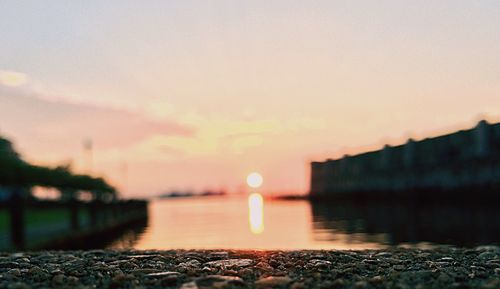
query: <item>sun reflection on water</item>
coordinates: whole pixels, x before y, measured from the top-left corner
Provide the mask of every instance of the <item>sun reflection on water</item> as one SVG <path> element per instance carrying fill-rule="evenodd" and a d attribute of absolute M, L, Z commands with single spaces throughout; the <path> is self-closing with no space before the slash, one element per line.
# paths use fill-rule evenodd
<path fill-rule="evenodd" d="M 248 196 L 249 215 L 249 219 L 250 231 L 254 234 L 261 234 L 264 230 L 264 203 L 262 195 L 258 193 L 253 193 Z"/>

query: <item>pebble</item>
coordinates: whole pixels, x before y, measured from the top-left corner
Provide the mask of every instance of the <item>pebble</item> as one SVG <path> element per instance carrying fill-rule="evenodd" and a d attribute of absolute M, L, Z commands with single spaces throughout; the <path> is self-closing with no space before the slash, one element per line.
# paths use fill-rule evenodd
<path fill-rule="evenodd" d="M 246 267 L 251 265 L 255 262 L 254 261 L 250 259 L 229 259 L 225 260 L 212 261 L 205 263 L 205 265 L 213 267 Z"/>
<path fill-rule="evenodd" d="M 239 269 L 238 275 L 243 278 L 251 278 L 254 274 L 254 270 L 253 270 L 249 268 L 244 268 L 240 270 Z"/>
<path fill-rule="evenodd" d="M 362 262 L 364 263 L 371 264 L 375 265 L 378 264 L 378 260 L 370 259 L 363 259 Z"/>
<path fill-rule="evenodd" d="M 210 253 L 208 257 L 209 257 L 210 260 L 215 260 L 228 259 L 229 257 L 229 253 L 224 251 L 220 251 L 218 252 L 214 252 Z"/>
<path fill-rule="evenodd" d="M 379 276 L 375 276 L 370 279 L 369 280 L 370 283 L 379 284 L 383 282 L 383 277 Z"/>
<path fill-rule="evenodd" d="M 359 281 L 354 284 L 354 288 L 359 289 L 363 289 L 368 288 L 369 285 L 368 284 L 366 281 Z"/>
<path fill-rule="evenodd" d="M 70 284 L 75 285 L 79 282 L 79 278 L 78 278 L 74 276 L 69 276 L 67 279 L 67 283 Z"/>
<path fill-rule="evenodd" d="M 0 268 L 15 268 L 19 267 L 19 263 L 17 262 L 0 262 Z"/>
<path fill-rule="evenodd" d="M 483 251 L 496 252 L 500 252 L 500 248 L 499 246 L 491 245 L 483 245 L 475 248 L 476 251 L 480 251 L 485 252 Z"/>
<path fill-rule="evenodd" d="M 376 254 L 373 256 L 381 258 L 382 257 L 391 257 L 392 255 L 392 253 L 388 252 L 381 252 Z"/>
<path fill-rule="evenodd" d="M 128 258 L 133 259 L 143 260 L 152 259 L 158 256 L 159 255 L 154 255 L 143 254 L 139 255 L 132 255 L 128 256 Z M 122 260 L 125 261 L 127 260 Z"/>
<path fill-rule="evenodd" d="M 59 275 L 55 275 L 52 279 L 52 283 L 55 284 L 62 284 L 64 282 L 64 278 L 65 276 L 61 274 L 57 274 Z"/>
<path fill-rule="evenodd" d="M 181 273 L 172 271 L 167 271 L 163 272 L 159 272 L 146 274 L 145 277 L 156 278 L 164 277 L 177 276 L 181 275 Z"/>
<path fill-rule="evenodd" d="M 313 266 L 319 268 L 317 267 L 325 268 L 330 267 L 332 264 L 332 262 L 324 260 L 316 259 L 312 259 L 314 260 L 310 260 L 309 263 L 310 264 Z"/>
<path fill-rule="evenodd" d="M 257 288 L 264 288 L 281 286 L 285 286 L 289 284 L 292 280 L 292 279 L 287 276 L 270 276 L 268 277 L 262 278 L 256 281 L 255 284 Z"/>
<path fill-rule="evenodd" d="M 485 251 L 478 255 L 478 258 L 484 260 L 495 259 L 497 256 L 497 254 L 489 251 Z"/>
<path fill-rule="evenodd" d="M 17 277 L 21 275 L 21 271 L 19 269 L 15 268 L 16 269 L 11 269 L 7 271 L 7 274 L 13 276 Z"/>
<path fill-rule="evenodd" d="M 186 289 L 207 288 L 223 288 L 230 285 L 244 285 L 244 281 L 241 278 L 233 276 L 211 275 L 199 278 L 193 281 L 184 283 L 181 287 L 181 289 Z"/>
<path fill-rule="evenodd" d="M 12 283 L 7 286 L 7 289 L 28 289 L 32 288 L 27 284 L 22 282 L 15 282 L 17 283 Z"/>
<path fill-rule="evenodd" d="M 197 287 L 196 282 L 192 281 L 190 282 L 185 283 L 179 288 L 182 289 L 198 289 L 198 285 Z"/>

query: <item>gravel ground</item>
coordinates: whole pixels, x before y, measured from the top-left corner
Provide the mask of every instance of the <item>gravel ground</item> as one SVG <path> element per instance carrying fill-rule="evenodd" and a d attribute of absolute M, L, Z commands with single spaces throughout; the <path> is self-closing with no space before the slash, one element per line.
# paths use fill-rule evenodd
<path fill-rule="evenodd" d="M 500 288 L 500 247 L 492 246 L 484 246 L 471 249 L 441 248 L 426 250 L 396 248 L 387 250 L 345 251 L 271 251 L 213 250 L 136 251 L 132 250 L 119 251 L 105 250 L 83 251 L 51 251 L 16 253 L 0 253 L 0 288 L 18 289 L 37 288 L 180 288 L 184 289 L 213 288 L 367 288 Z"/>

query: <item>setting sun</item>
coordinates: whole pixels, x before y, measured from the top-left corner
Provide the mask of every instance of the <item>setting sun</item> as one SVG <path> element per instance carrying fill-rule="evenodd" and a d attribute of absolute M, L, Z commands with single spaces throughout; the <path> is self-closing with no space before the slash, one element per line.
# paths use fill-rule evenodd
<path fill-rule="evenodd" d="M 260 188 L 263 183 L 263 179 L 262 175 L 256 172 L 253 172 L 247 176 L 247 183 L 249 187 L 254 188 Z"/>

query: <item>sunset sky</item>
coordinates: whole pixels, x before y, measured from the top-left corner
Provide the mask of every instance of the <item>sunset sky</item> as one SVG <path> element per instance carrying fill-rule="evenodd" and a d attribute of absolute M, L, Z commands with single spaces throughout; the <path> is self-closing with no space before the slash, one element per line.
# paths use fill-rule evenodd
<path fill-rule="evenodd" d="M 500 120 L 500 1 L 438 1 L 268 1 L 125 1 L 0 1 L 0 134 L 11 139 L 27 161 L 49 165 L 71 163 L 76 172 L 85 172 L 89 169 L 84 152 L 84 142 L 89 139 L 93 142 L 92 174 L 108 177 L 127 197 L 149 195 L 172 189 L 184 190 L 225 189 L 235 191 L 245 184 L 247 174 L 256 170 L 264 176 L 263 192 L 306 192 L 309 180 L 309 162 L 380 147 L 385 143 L 398 144 L 410 137 L 421 138 L 472 126 L 482 117 L 494 122 Z"/>

